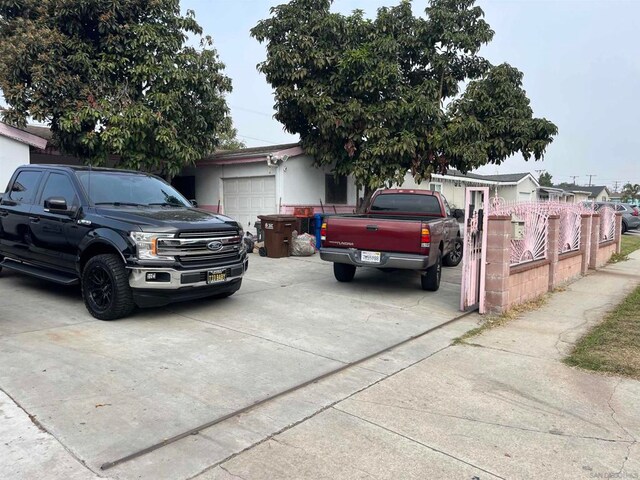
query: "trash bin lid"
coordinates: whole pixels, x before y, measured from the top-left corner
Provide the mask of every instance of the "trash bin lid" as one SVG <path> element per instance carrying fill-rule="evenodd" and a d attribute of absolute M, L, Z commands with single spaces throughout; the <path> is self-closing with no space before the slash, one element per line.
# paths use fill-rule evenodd
<path fill-rule="evenodd" d="M 297 219 L 298 218 L 292 215 L 276 214 L 272 214 L 274 215 L 262 215 L 258 216 L 259 219 L 265 221 L 277 222 L 278 221 L 296 221 Z"/>

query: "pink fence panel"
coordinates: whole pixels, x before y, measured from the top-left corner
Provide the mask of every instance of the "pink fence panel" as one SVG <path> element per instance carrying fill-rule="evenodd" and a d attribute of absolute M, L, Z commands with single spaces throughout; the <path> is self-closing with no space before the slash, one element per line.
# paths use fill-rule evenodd
<path fill-rule="evenodd" d="M 598 211 L 601 217 L 600 224 L 600 243 L 610 241 L 615 239 L 616 223 L 616 212 L 613 207 L 606 206 L 602 206 Z"/>

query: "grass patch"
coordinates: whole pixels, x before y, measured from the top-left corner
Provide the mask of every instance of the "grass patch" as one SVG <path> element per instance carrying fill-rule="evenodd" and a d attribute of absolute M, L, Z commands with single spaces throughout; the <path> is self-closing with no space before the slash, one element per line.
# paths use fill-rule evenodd
<path fill-rule="evenodd" d="M 463 344 L 474 345 L 468 341 L 468 340 L 481 334 L 490 329 L 501 326 L 527 312 L 540 308 L 546 304 L 549 294 L 545 294 L 534 299 L 514 307 L 508 311 L 500 315 L 488 315 L 480 326 L 470 330 L 453 341 L 453 345 Z"/>
<path fill-rule="evenodd" d="M 640 236 L 634 235 L 623 235 L 621 239 L 621 252 L 613 254 L 610 260 L 611 263 L 615 263 L 627 260 L 629 254 L 636 250 L 640 249 Z"/>
<path fill-rule="evenodd" d="M 640 286 L 638 286 L 624 301 L 605 317 L 604 321 L 580 340 L 569 357 L 564 360 L 566 364 L 595 371 L 608 372 L 640 379 Z"/>

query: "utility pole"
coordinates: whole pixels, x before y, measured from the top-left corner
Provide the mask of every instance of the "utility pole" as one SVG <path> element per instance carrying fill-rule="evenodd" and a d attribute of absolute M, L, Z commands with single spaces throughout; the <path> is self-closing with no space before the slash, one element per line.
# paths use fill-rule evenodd
<path fill-rule="evenodd" d="M 614 191 L 617 192 L 618 192 L 618 188 L 620 183 L 622 182 L 618 181 L 614 181 Z"/>
<path fill-rule="evenodd" d="M 576 175 L 572 175 L 574 176 L 568 176 L 571 177 L 573 180 L 573 185 L 576 185 L 576 178 L 580 177 Z"/>
<path fill-rule="evenodd" d="M 587 175 L 589 178 L 589 185 L 587 186 L 591 187 L 592 185 L 592 177 L 598 176 L 594 174 L 589 174 Z"/>

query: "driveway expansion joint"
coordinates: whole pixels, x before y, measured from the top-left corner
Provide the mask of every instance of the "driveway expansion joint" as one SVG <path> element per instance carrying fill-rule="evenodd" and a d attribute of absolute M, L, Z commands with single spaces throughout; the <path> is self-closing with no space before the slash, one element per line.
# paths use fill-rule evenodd
<path fill-rule="evenodd" d="M 50 436 L 77 462 L 94 475 L 101 478 L 108 478 L 98 473 L 89 467 L 89 466 L 83 459 L 78 456 L 69 448 L 54 434 L 45 427 L 35 416 L 31 414 L 13 397 L 2 387 L 0 385 L 0 391 L 16 405 L 19 409 L 23 411 L 38 430 Z"/>

